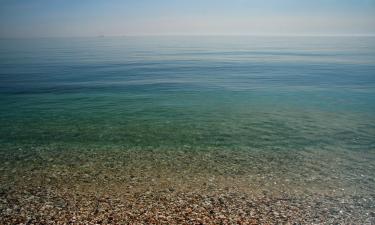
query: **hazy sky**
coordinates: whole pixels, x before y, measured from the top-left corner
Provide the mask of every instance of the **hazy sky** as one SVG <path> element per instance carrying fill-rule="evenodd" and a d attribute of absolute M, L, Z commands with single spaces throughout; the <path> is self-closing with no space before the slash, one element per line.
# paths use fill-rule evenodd
<path fill-rule="evenodd" d="M 314 35 L 318 34 L 329 35 L 363 35 L 375 35 L 375 0 L 0 0 L 0 37 L 27 37 L 50 36 L 86 36 L 109 35 L 233 35 L 271 34 L 292 35 Z"/>

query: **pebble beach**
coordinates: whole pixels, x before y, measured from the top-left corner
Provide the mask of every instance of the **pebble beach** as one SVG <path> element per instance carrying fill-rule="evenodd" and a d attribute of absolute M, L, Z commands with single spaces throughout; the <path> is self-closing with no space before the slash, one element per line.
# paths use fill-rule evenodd
<path fill-rule="evenodd" d="M 1 224 L 374 224 L 374 193 L 371 189 L 373 180 L 371 171 L 362 171 L 367 178 L 366 183 L 359 184 L 350 168 L 346 168 L 345 160 L 340 168 L 330 168 L 331 170 L 340 169 L 347 172 L 339 175 L 342 177 L 328 176 L 322 172 L 328 169 L 324 161 L 319 165 L 310 164 L 306 154 L 302 160 L 301 153 L 295 152 L 295 158 L 287 158 L 289 154 L 265 155 L 258 152 L 244 152 L 230 153 L 223 151 L 213 150 L 192 154 L 187 150 L 173 151 L 161 150 L 147 151 L 107 150 L 102 152 L 89 150 L 79 153 L 52 153 L 47 149 L 34 149 L 33 153 L 21 149 L 16 160 L 13 155 L 2 155 L 1 169 L 0 212 Z M 274 157 L 274 166 L 280 169 L 262 166 L 267 157 Z M 291 172 L 292 166 L 279 166 L 286 162 L 302 168 Z"/>

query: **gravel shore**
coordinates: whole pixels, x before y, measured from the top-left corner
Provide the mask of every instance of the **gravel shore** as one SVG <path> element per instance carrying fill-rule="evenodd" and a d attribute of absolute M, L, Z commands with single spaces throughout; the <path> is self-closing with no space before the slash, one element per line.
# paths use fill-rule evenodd
<path fill-rule="evenodd" d="M 111 194 L 98 196 L 92 193 L 76 193 L 72 192 L 62 193 L 57 193 L 51 190 L 36 189 L 24 190 L 20 193 L 16 192 L 2 193 L 1 214 L 1 224 L 8 224 L 374 224 L 373 199 L 354 197 L 310 196 L 303 198 L 291 196 L 252 196 L 242 193 L 221 190 L 217 190 L 213 193 L 208 194 L 196 192 L 177 192 L 171 188 L 164 191 L 136 193 L 127 195 Z"/>
<path fill-rule="evenodd" d="M 341 161 L 340 167 L 335 167 L 325 162 L 324 158 L 331 161 L 326 154 L 320 157 L 321 164 L 317 164 L 317 159 L 309 158 L 308 153 L 279 152 L 274 155 L 265 155 L 259 151 L 228 152 L 216 150 L 201 152 L 155 150 L 151 151 L 128 151 L 124 150 L 90 151 L 77 152 L 76 150 L 60 152 L 43 149 L 25 150 L 19 149 L 17 154 L 2 152 L 0 172 L 0 224 L 230 224 L 375 224 L 375 195 L 372 189 L 373 185 L 372 171 L 357 170 L 346 164 L 346 159 L 336 155 Z"/>

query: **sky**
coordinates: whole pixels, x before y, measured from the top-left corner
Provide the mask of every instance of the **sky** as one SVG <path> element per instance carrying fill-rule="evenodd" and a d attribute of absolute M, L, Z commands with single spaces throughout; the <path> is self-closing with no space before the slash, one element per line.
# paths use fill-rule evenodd
<path fill-rule="evenodd" d="M 0 38 L 47 37 L 103 36 L 142 35 L 375 35 L 375 0 L 0 0 Z"/>

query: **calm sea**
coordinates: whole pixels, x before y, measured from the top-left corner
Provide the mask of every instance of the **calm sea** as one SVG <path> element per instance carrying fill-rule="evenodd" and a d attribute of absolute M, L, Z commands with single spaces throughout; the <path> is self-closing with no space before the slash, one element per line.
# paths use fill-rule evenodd
<path fill-rule="evenodd" d="M 147 148 L 179 148 L 184 145 L 193 148 L 213 147 L 276 150 L 316 148 L 331 148 L 372 153 L 375 147 L 375 37 L 123 37 L 105 38 L 65 38 L 9 40 L 0 40 L 0 142 L 1 146 L 44 145 L 79 146 L 115 146 Z"/>

